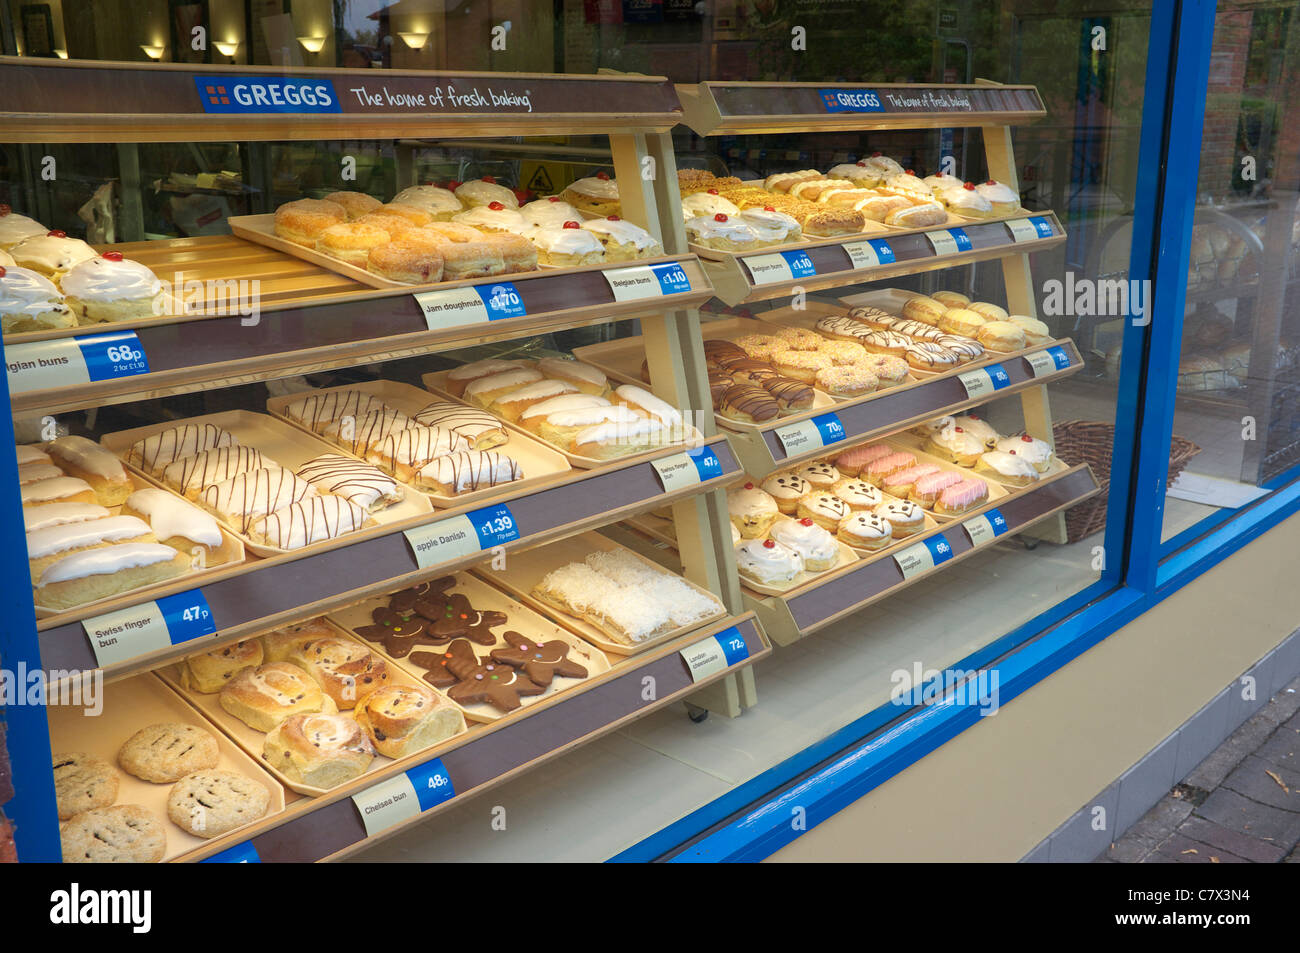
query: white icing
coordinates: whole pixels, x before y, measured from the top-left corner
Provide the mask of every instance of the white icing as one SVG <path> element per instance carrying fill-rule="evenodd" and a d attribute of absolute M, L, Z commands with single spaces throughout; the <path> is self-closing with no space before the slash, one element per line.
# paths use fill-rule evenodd
<path fill-rule="evenodd" d="M 240 445 L 207 451 L 177 460 L 163 469 L 162 476 L 163 482 L 183 494 L 226 480 L 238 473 L 263 468 L 273 464 L 256 449 Z"/>
<path fill-rule="evenodd" d="M 315 393 L 288 404 L 284 409 L 285 415 L 317 432 L 330 422 L 346 415 L 357 417 L 385 408 L 382 401 L 373 395 L 357 390 L 336 390 L 324 393 Z"/>
<path fill-rule="evenodd" d="M 812 491 L 813 487 L 808 481 L 795 474 L 775 474 L 765 479 L 762 485 L 762 490 L 775 498 L 790 500 L 799 498 Z"/>
<path fill-rule="evenodd" d="M 955 421 L 946 425 L 940 430 L 932 434 L 931 439 L 937 445 L 955 454 L 968 455 L 982 453 L 986 448 L 986 438 L 959 427 Z"/>
<path fill-rule="evenodd" d="M 757 208 L 745 209 L 740 214 L 742 220 L 753 229 L 779 229 L 785 232 L 792 232 L 797 233 L 800 229 L 799 223 L 792 217 L 782 212 Z"/>
<path fill-rule="evenodd" d="M 469 449 L 467 441 L 459 435 L 439 427 L 417 426 L 388 435 L 367 457 L 373 462 L 386 462 L 392 465 L 402 465 L 420 467 L 437 457 L 463 450 Z"/>
<path fill-rule="evenodd" d="M 25 485 L 20 488 L 22 504 L 58 499 L 93 490 L 83 479 L 64 476 L 40 481 Z"/>
<path fill-rule="evenodd" d="M 340 496 L 364 508 L 369 508 L 382 499 L 393 499 L 399 495 L 398 485 L 393 479 L 373 465 L 337 454 L 323 454 L 303 464 L 297 471 L 298 476 L 317 488 L 318 492 Z"/>
<path fill-rule="evenodd" d="M 63 303 L 63 297 L 50 280 L 35 271 L 12 264 L 5 268 L 5 275 L 0 278 L 0 315 L 8 316 L 19 315 L 31 317 L 53 311 L 69 311 Z"/>
<path fill-rule="evenodd" d="M 865 164 L 848 163 L 837 165 L 828 170 L 827 175 L 834 178 L 854 180 L 865 179 L 878 179 L 880 174 Z"/>
<path fill-rule="evenodd" d="M 633 223 L 622 220 L 594 219 L 582 223 L 583 229 L 619 244 L 631 244 L 638 250 L 644 250 L 658 244 L 657 240 L 648 231 Z"/>
<path fill-rule="evenodd" d="M 899 500 L 880 504 L 874 509 L 874 514 L 893 523 L 909 523 L 922 519 L 922 511 L 916 504 L 910 501 L 903 501 Z"/>
<path fill-rule="evenodd" d="M 610 406 L 610 401 L 603 397 L 595 395 L 579 394 L 566 394 L 532 405 L 521 414 L 521 420 L 526 420 L 538 416 L 547 417 L 552 414 L 567 411 L 605 406 Z"/>
<path fill-rule="evenodd" d="M 54 563 L 42 573 L 38 588 L 51 584 L 97 575 L 113 574 L 126 569 L 143 567 L 173 560 L 177 557 L 177 551 L 157 543 L 124 543 L 70 555 Z"/>
<path fill-rule="evenodd" d="M 611 178 L 587 177 L 573 182 L 568 188 L 580 194 L 601 199 L 617 199 L 619 195 L 616 180 Z"/>
<path fill-rule="evenodd" d="M 434 186 L 415 186 L 403 190 L 396 195 L 389 204 L 396 205 L 404 205 L 420 209 L 434 215 L 442 214 L 448 211 L 460 211 L 463 207 L 461 201 L 449 190 Z"/>
<path fill-rule="evenodd" d="M 890 175 L 903 174 L 905 170 L 896 160 L 886 156 L 872 156 L 865 160 L 867 167 L 876 170 L 882 178 Z"/>
<path fill-rule="evenodd" d="M 250 526 L 250 535 L 264 539 L 271 545 L 290 550 L 337 537 L 362 527 L 367 519 L 366 511 L 342 496 L 323 496 L 315 495 L 279 509 Z"/>
<path fill-rule="evenodd" d="M 69 465 L 86 472 L 110 481 L 123 481 L 127 479 L 127 473 L 120 460 L 104 447 L 87 438 L 76 435 L 66 435 L 56 439 L 47 446 L 47 450 L 53 459 L 63 461 Z"/>
<path fill-rule="evenodd" d="M 624 406 L 598 405 L 584 408 L 552 413 L 546 417 L 546 423 L 558 428 L 579 428 L 592 427 L 598 424 L 610 422 L 621 423 L 632 423 L 643 419 Z"/>
<path fill-rule="evenodd" d="M 223 541 L 220 530 L 214 518 L 197 507 L 161 489 L 147 488 L 135 492 L 128 497 L 124 505 L 136 512 L 144 514 L 155 534 L 161 540 L 180 537 L 202 545 L 214 548 L 221 546 Z"/>
<path fill-rule="evenodd" d="M 573 384 L 560 380 L 540 380 L 515 390 L 510 391 L 496 398 L 496 403 L 505 404 L 521 401 L 533 401 L 541 399 L 548 399 L 562 394 L 576 392 L 577 388 Z"/>
<path fill-rule="evenodd" d="M 644 418 L 639 418 L 631 422 L 607 422 L 592 426 L 578 432 L 572 441 L 576 452 L 582 445 L 593 444 L 626 443 L 632 444 L 642 442 L 649 438 L 662 437 L 664 428 L 659 422 Z"/>
<path fill-rule="evenodd" d="M 682 425 L 682 414 L 664 401 L 642 388 L 631 384 L 626 384 L 617 388 L 615 393 L 622 401 L 658 420 L 667 426 L 676 427 Z"/>
<path fill-rule="evenodd" d="M 428 405 L 412 418 L 416 424 L 440 427 L 464 437 L 472 442 L 484 433 L 503 430 L 502 425 L 494 416 L 484 411 L 445 401 L 437 401 Z"/>
<path fill-rule="evenodd" d="M 834 560 L 838 555 L 838 544 L 827 530 L 810 521 L 809 526 L 795 519 L 777 520 L 768 534 L 779 543 L 797 552 L 805 562 L 811 560 L 815 561 Z"/>
<path fill-rule="evenodd" d="M 790 188 L 788 194 L 794 197 L 803 197 L 805 192 L 810 192 L 814 189 L 823 190 L 831 188 L 838 189 L 845 189 L 856 188 L 855 183 L 847 179 L 836 179 L 827 178 L 823 179 L 811 179 L 799 182 Z M 821 190 L 817 193 L 820 197 Z"/>
<path fill-rule="evenodd" d="M 561 225 L 566 221 L 581 221 L 581 214 L 574 206 L 563 200 L 540 199 L 529 203 L 520 208 L 519 212 L 524 221 L 533 226 Z"/>
<path fill-rule="evenodd" d="M 884 519 L 870 512 L 860 512 L 850 516 L 839 528 L 848 535 L 866 539 L 880 539 L 892 536 L 892 526 Z"/>
<path fill-rule="evenodd" d="M 148 535 L 150 531 L 149 525 L 137 518 L 129 516 L 111 516 L 102 519 L 58 525 L 27 533 L 26 540 L 29 561 L 43 558 L 57 553 L 102 543 L 111 543 Z"/>
<path fill-rule="evenodd" d="M 1019 454 L 1013 455 L 1003 451 L 996 450 L 984 453 L 980 458 L 981 465 L 1002 475 L 1012 477 L 1037 477 L 1037 471 L 1029 461 Z"/>
<path fill-rule="evenodd" d="M 712 216 L 698 216 L 686 222 L 685 227 L 689 237 L 693 241 L 723 238 L 738 244 L 751 244 L 759 241 L 758 236 L 754 229 L 742 219 L 737 217 L 729 217 L 723 222 L 716 221 Z"/>
<path fill-rule="evenodd" d="M 473 397 L 481 393 L 487 393 L 507 390 L 541 380 L 543 375 L 537 368 L 527 367 L 478 378 L 469 383 L 464 392 L 465 397 Z"/>
<path fill-rule="evenodd" d="M 15 213 L 0 216 L 0 247 L 7 248 L 21 241 L 46 234 L 48 229 L 38 222 L 28 217 Z"/>
<path fill-rule="evenodd" d="M 133 444 L 128 450 L 127 461 L 143 468 L 155 475 L 160 474 L 167 465 L 181 458 L 219 447 L 232 446 L 238 443 L 233 435 L 212 423 L 198 424 L 185 424 L 156 433 Z"/>
<path fill-rule="evenodd" d="M 448 374 L 448 380 L 461 380 L 469 378 L 476 378 L 523 368 L 525 362 L 511 360 L 485 359 L 452 369 Z"/>
<path fill-rule="evenodd" d="M 94 300 L 111 301 L 155 298 L 161 292 L 161 283 L 151 270 L 139 263 L 131 260 L 113 261 L 100 257 L 96 257 L 75 266 L 62 277 L 60 284 L 66 295 L 82 300 Z"/>
<path fill-rule="evenodd" d="M 595 367 L 576 360 L 552 357 L 541 359 L 538 364 L 539 370 L 547 377 L 572 377 L 579 378 L 589 383 L 603 386 L 607 380 L 605 374 Z"/>
<path fill-rule="evenodd" d="M 731 201 L 720 195 L 714 195 L 707 192 L 697 192 L 682 199 L 682 207 L 685 222 L 696 216 L 711 216 L 717 213 L 722 213 L 733 217 L 741 215 L 740 209 Z"/>
<path fill-rule="evenodd" d="M 1025 440 L 1023 436 L 1008 436 L 997 441 L 995 449 L 1000 452 L 1011 453 L 1034 464 L 1043 464 L 1049 460 L 1053 452 L 1050 446 L 1044 441 L 1033 438 Z"/>
<path fill-rule="evenodd" d="M 743 542 L 736 548 L 737 569 L 763 581 L 777 581 L 790 580 L 803 570 L 803 560 L 799 553 L 773 540 L 774 545 L 766 546 L 767 539 L 751 539 Z"/>
<path fill-rule="evenodd" d="M 567 228 L 562 225 L 550 225 L 537 230 L 531 239 L 538 247 L 552 254 L 575 255 L 580 256 L 603 251 L 603 245 L 591 232 L 580 228 Z"/>
<path fill-rule="evenodd" d="M 768 493 L 756 487 L 748 487 L 742 486 L 727 492 L 728 512 L 732 515 L 743 517 L 773 515 L 779 511 L 775 501 Z"/>
<path fill-rule="evenodd" d="M 60 477 L 64 475 L 60 468 L 50 463 L 32 463 L 18 467 L 19 484 L 22 485 Z"/>
<path fill-rule="evenodd" d="M 518 209 L 518 201 L 512 190 L 497 184 L 476 180 L 464 183 L 455 189 L 455 196 L 468 205 L 488 205 L 493 202 L 499 202 L 511 209 Z"/>
<path fill-rule="evenodd" d="M 25 240 L 12 247 L 10 253 L 16 263 L 25 267 L 35 265 L 45 270 L 63 272 L 80 263 L 94 258 L 97 254 L 92 247 L 80 239 L 44 235 Z"/>
<path fill-rule="evenodd" d="M 452 216 L 452 221 L 468 225 L 492 229 L 505 230 L 521 229 L 528 224 L 517 210 L 509 208 L 495 210 L 485 206 L 477 206 Z"/>
<path fill-rule="evenodd" d="M 417 476 L 422 484 L 434 483 L 450 487 L 454 493 L 500 485 L 521 479 L 524 473 L 518 462 L 504 454 L 494 452 L 464 451 L 436 458 L 421 468 Z"/>
<path fill-rule="evenodd" d="M 305 497 L 318 495 L 316 489 L 284 468 L 274 467 L 240 473 L 228 480 L 205 488 L 199 498 L 206 506 L 228 517 L 235 517 L 232 521 L 244 529 L 252 521 L 282 508 Z"/>
<path fill-rule="evenodd" d="M 34 507 L 24 507 L 23 514 L 25 532 L 31 533 L 52 527 L 106 518 L 112 515 L 110 510 L 97 504 L 75 502 L 73 503 L 57 503 Z"/>
<path fill-rule="evenodd" d="M 939 191 L 939 198 L 952 209 L 967 209 L 986 213 L 992 211 L 992 206 L 987 198 L 976 189 L 969 189 L 960 186 L 949 188 Z"/>
<path fill-rule="evenodd" d="M 1007 185 L 996 181 L 982 183 L 976 186 L 976 191 L 990 202 L 1005 203 L 1010 202 L 1019 205 L 1019 195 Z"/>

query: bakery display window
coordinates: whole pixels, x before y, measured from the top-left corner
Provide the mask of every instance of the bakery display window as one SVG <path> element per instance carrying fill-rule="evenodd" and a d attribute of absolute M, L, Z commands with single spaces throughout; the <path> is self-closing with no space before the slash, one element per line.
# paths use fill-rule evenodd
<path fill-rule="evenodd" d="M 968 3 L 935 24 L 899 24 L 892 48 L 867 60 L 820 14 L 806 25 L 827 59 L 787 55 L 787 11 L 669 9 L 566 2 L 501 24 L 480 4 L 418 22 L 398 5 L 309 22 L 301 9 L 251 23 L 215 1 L 204 7 L 216 48 L 191 58 L 165 23 L 143 39 L 83 28 L 112 6 L 65 0 L 52 30 L 70 58 L 2 57 L 0 287 L 15 459 L 2 462 L 13 573 L 33 581 L 9 596 L 16 625 L 0 652 L 46 671 L 103 677 L 103 719 L 69 706 L 16 714 L 19 851 L 25 860 L 641 859 L 664 856 L 834 751 L 957 697 L 984 714 L 999 706 L 994 664 L 1121 589 L 1133 556 L 1135 427 L 1170 355 L 1146 322 L 1153 195 L 1146 101 L 1150 15 L 1140 4 L 1086 20 L 1020 4 Z M 1253 7 L 1241 66 L 1210 75 L 1239 92 L 1235 122 L 1269 174 L 1266 188 L 1230 175 L 1196 212 L 1173 428 L 1165 536 L 1181 533 L 1205 514 L 1180 491 L 1213 472 L 1211 429 L 1267 395 L 1269 432 L 1285 430 L 1285 294 L 1263 294 L 1287 269 L 1295 195 L 1285 198 L 1285 123 L 1254 94 L 1282 83 L 1263 39 L 1291 25 L 1289 7 Z M 1270 373 L 1235 375 L 1239 389 L 1182 386 L 1185 375 L 1223 385 L 1248 335 L 1250 360 L 1265 354 Z M 518 823 L 509 841 L 477 837 L 485 793 Z M 179 738 L 193 757 L 171 760 L 151 753 Z M 1252 487 L 1280 478 L 1259 460 Z M 1244 156 L 1204 156 L 1236 171 Z"/>

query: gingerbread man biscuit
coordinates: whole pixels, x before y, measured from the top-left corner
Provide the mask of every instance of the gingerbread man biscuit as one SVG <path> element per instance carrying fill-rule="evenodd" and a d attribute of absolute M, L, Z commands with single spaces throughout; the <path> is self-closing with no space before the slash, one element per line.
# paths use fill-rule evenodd
<path fill-rule="evenodd" d="M 558 640 L 540 643 L 530 641 L 518 632 L 508 631 L 502 635 L 510 647 L 491 650 L 491 659 L 520 669 L 533 682 L 544 687 L 549 685 L 554 677 L 585 678 L 588 673 L 585 667 L 567 658 L 572 648 L 568 643 Z"/>

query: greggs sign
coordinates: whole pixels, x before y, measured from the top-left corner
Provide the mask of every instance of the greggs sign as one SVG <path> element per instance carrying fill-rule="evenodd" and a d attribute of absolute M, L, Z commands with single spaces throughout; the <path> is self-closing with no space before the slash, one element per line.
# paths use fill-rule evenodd
<path fill-rule="evenodd" d="M 227 76 L 199 76 L 194 77 L 201 104 L 206 113 L 338 113 L 342 110 L 332 82 L 326 79 L 302 79 L 266 77 L 246 78 Z"/>

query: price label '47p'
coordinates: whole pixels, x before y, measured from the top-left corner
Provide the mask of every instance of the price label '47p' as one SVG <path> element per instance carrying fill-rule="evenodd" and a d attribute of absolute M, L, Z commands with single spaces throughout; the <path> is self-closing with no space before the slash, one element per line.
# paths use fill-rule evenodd
<path fill-rule="evenodd" d="M 217 629 L 214 617 L 201 590 L 191 590 L 83 620 L 83 624 L 100 668 L 145 654 L 215 633 Z"/>

